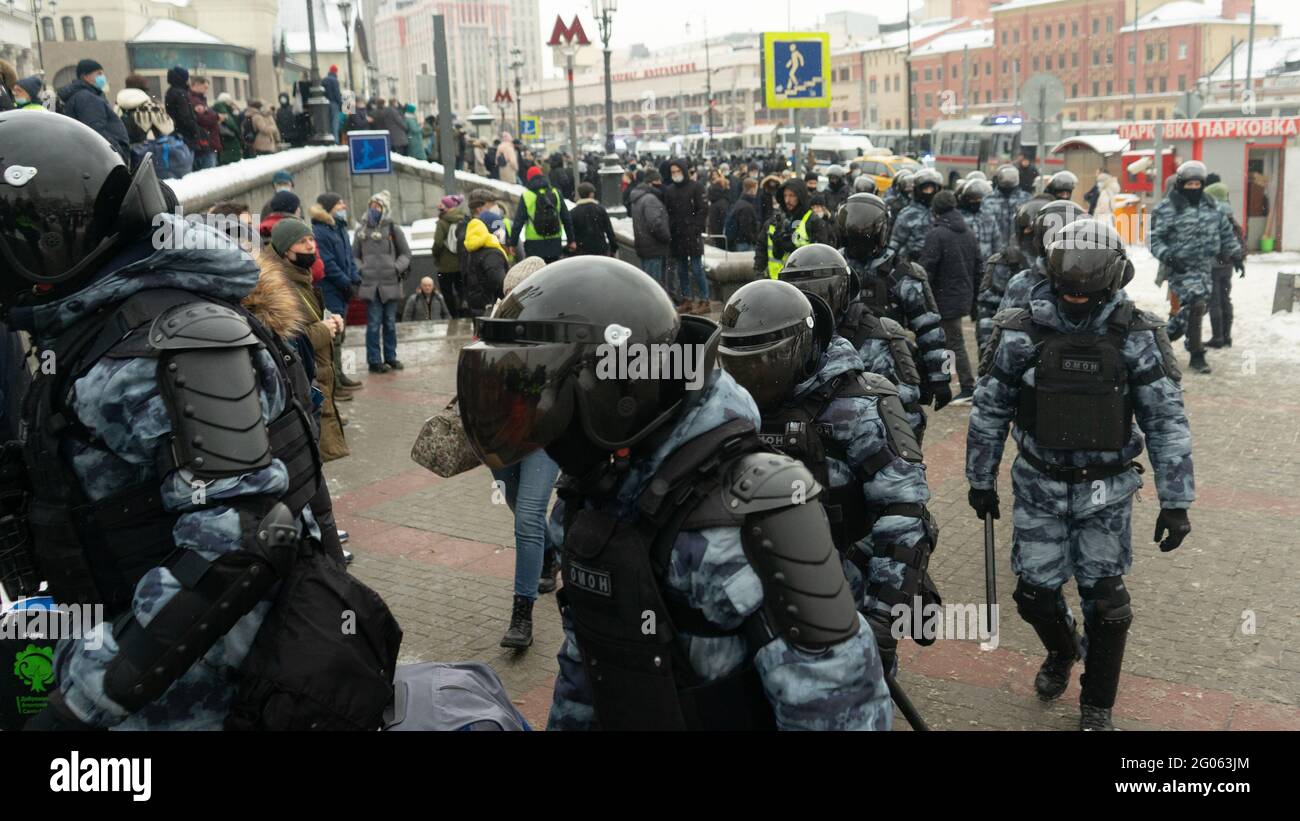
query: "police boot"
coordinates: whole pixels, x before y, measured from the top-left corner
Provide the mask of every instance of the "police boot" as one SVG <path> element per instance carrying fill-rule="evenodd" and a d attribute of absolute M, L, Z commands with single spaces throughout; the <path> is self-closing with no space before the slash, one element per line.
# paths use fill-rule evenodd
<path fill-rule="evenodd" d="M 558 569 L 557 552 L 552 549 L 547 549 L 544 554 L 543 564 L 539 579 L 538 594 L 549 594 L 554 592 L 557 588 L 556 574 Z"/>
<path fill-rule="evenodd" d="M 1033 628 L 1047 650 L 1048 654 L 1035 678 L 1034 685 L 1038 697 L 1043 700 L 1056 699 L 1067 689 L 1073 664 L 1082 656 L 1076 627 L 1070 619 L 1060 590 L 1032 585 L 1020 579 L 1013 594 L 1019 614 Z"/>
<path fill-rule="evenodd" d="M 1211 373 L 1211 369 L 1206 360 L 1204 351 L 1200 351 L 1192 354 L 1189 363 L 1189 368 L 1199 373 L 1206 374 Z"/>
<path fill-rule="evenodd" d="M 1080 591 L 1085 601 L 1085 608 L 1092 604 L 1093 616 L 1084 623 L 1088 641 L 1080 700 L 1081 710 L 1080 730 L 1112 730 L 1111 711 L 1115 700 L 1129 626 L 1133 620 L 1130 600 L 1121 577 L 1109 577 L 1099 580 L 1092 589 Z"/>
<path fill-rule="evenodd" d="M 529 647 L 533 643 L 532 628 L 532 613 L 534 600 L 518 595 L 514 595 L 512 614 L 509 627 L 500 643 L 501 647 L 521 649 Z"/>

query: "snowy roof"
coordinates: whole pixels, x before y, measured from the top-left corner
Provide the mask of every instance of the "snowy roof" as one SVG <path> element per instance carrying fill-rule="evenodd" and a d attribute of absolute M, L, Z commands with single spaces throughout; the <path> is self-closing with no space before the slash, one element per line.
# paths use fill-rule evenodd
<path fill-rule="evenodd" d="M 207 33 L 176 20 L 168 19 L 152 19 L 130 42 L 140 44 L 195 44 L 225 46 L 229 44 Z"/>
<path fill-rule="evenodd" d="M 922 57 L 928 55 L 960 51 L 966 48 L 975 49 L 992 47 L 994 43 L 994 33 L 993 29 L 973 28 L 943 34 L 913 51 L 913 57 Z"/>
<path fill-rule="evenodd" d="M 1300 69 L 1300 37 L 1258 39 L 1254 45 L 1252 72 L 1256 78 L 1292 73 Z M 1219 63 L 1210 76 L 1211 82 L 1225 82 L 1235 77 L 1239 81 L 1244 80 L 1248 60 L 1252 59 L 1249 55 L 1244 43 L 1239 43 L 1235 55 L 1227 56 Z"/>
<path fill-rule="evenodd" d="M 1072 148 L 1085 147 L 1104 156 L 1108 156 L 1120 153 L 1126 150 L 1130 144 L 1128 140 L 1122 138 L 1115 134 L 1094 134 L 1077 136 L 1068 138 L 1059 143 L 1051 149 L 1051 153 L 1059 153 Z"/>
<path fill-rule="evenodd" d="M 1249 13 L 1241 14 L 1234 18 L 1226 18 L 1221 15 L 1221 7 L 1216 3 L 1203 3 L 1192 0 L 1178 0 L 1159 7 L 1139 18 L 1137 25 L 1139 30 L 1172 26 L 1212 23 L 1227 25 L 1234 24 L 1249 25 Z M 1257 15 L 1256 26 L 1281 25 L 1267 18 L 1261 18 Z M 1130 32 L 1134 30 L 1134 24 L 1121 27 L 1120 32 Z"/>
<path fill-rule="evenodd" d="M 1065 0 L 1008 0 L 1008 2 L 998 4 L 994 4 L 991 8 L 991 12 L 998 12 L 1023 9 L 1035 6 L 1046 5 L 1063 2 Z"/>
<path fill-rule="evenodd" d="M 836 54 L 856 53 L 906 47 L 908 40 L 908 32 L 904 29 L 884 34 L 872 40 L 836 52 Z M 966 23 L 966 19 L 938 19 L 918 22 L 911 27 L 911 38 L 914 48 L 917 41 L 932 37 L 959 25 Z"/>
<path fill-rule="evenodd" d="M 310 0 L 313 6 L 313 15 L 316 34 L 317 51 L 323 53 L 341 53 L 347 50 L 347 28 L 334 0 Z M 306 2 L 280 2 L 275 32 L 275 42 L 278 48 L 282 31 L 288 53 L 302 54 L 310 52 L 310 35 L 308 30 Z M 359 12 L 354 5 L 353 16 L 357 16 Z"/>

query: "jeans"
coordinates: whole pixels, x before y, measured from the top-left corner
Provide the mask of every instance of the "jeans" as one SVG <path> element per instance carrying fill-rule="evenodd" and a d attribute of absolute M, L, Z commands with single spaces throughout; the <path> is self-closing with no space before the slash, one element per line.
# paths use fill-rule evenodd
<path fill-rule="evenodd" d="M 210 151 L 202 153 L 194 153 L 193 167 L 194 171 L 217 167 L 217 154 Z"/>
<path fill-rule="evenodd" d="M 942 319 L 941 323 L 947 342 L 947 348 L 954 352 L 961 391 L 973 391 L 975 386 L 975 375 L 966 348 L 966 343 L 962 328 L 962 316 L 948 319 Z"/>
<path fill-rule="evenodd" d="M 559 472 L 559 466 L 542 450 L 537 450 L 519 462 L 501 470 L 492 470 L 493 476 L 505 493 L 506 501 L 514 514 L 516 547 L 514 594 L 535 600 L 538 594 L 538 586 L 545 550 L 551 547 L 548 541 L 546 515 L 552 491 Z"/>
<path fill-rule="evenodd" d="M 695 286 L 696 298 L 700 300 L 708 300 L 709 296 L 708 285 L 703 268 L 702 257 L 698 256 L 677 258 L 677 267 L 682 299 L 690 299 L 692 279 Z"/>
<path fill-rule="evenodd" d="M 642 270 L 654 279 L 659 285 L 667 290 L 667 286 L 664 278 L 666 257 L 656 257 L 654 258 L 644 258 L 640 260 Z"/>
<path fill-rule="evenodd" d="M 367 323 L 366 338 L 367 360 L 369 365 L 378 365 L 386 362 L 390 363 L 396 360 L 396 320 L 399 300 L 381 302 L 377 295 L 367 304 Z M 383 337 L 383 351 L 380 345 L 381 324 Z"/>

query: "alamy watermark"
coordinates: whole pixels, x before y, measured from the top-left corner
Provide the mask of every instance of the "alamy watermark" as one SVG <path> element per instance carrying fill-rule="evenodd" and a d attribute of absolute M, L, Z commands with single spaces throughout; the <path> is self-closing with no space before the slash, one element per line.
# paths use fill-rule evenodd
<path fill-rule="evenodd" d="M 36 608 L 12 610 L 0 615 L 0 641 L 19 640 L 36 640 L 49 642 L 67 639 L 84 640 L 86 649 L 96 650 L 103 646 L 104 639 L 103 626 L 105 617 L 103 604 L 58 604 L 51 608 Z"/>
<path fill-rule="evenodd" d="M 703 345 L 671 343 L 630 343 L 631 329 L 612 323 L 606 327 L 604 334 L 605 342 L 597 347 L 595 375 L 599 380 L 664 380 L 684 382 L 687 390 L 698 390 L 703 386 L 705 377 L 704 364 L 706 349 Z"/>
<path fill-rule="evenodd" d="M 893 618 L 891 634 L 895 639 L 910 638 L 922 638 L 930 640 L 979 640 L 981 649 L 989 651 L 997 649 L 1000 642 L 998 605 L 945 603 L 941 605 L 932 603 L 926 605 L 920 596 L 914 596 L 912 604 L 900 603 L 891 607 L 890 613 Z"/>

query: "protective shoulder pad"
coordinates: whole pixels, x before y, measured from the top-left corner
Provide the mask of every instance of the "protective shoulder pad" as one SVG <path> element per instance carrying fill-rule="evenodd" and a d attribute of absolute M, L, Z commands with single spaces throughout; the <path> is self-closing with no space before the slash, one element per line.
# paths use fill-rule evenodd
<path fill-rule="evenodd" d="M 271 464 L 270 436 L 262 416 L 258 379 L 249 348 L 261 344 L 245 318 L 229 307 L 200 302 L 182 305 L 159 316 L 150 331 L 150 343 L 160 350 L 158 378 L 172 426 L 172 455 L 177 468 L 189 470 L 197 478 L 207 480 L 256 471 Z"/>
<path fill-rule="evenodd" d="M 992 320 L 996 328 L 1029 332 L 1032 325 L 1032 316 L 1030 310 L 1026 308 L 1007 308 L 997 313 Z"/>
<path fill-rule="evenodd" d="M 727 508 L 734 515 L 747 516 L 785 507 L 818 496 L 823 489 L 805 465 L 798 460 L 782 454 L 765 452 L 748 454 L 737 459 L 730 465 L 724 486 L 726 490 Z"/>
<path fill-rule="evenodd" d="M 840 643 L 855 635 L 859 627 L 857 612 L 823 506 L 808 500 L 793 504 L 787 491 L 779 506 L 749 512 L 741 528 L 741 541 L 746 556 L 762 583 L 764 594 L 764 614 L 772 631 L 794 646 L 818 650 Z M 804 469 L 803 474 L 811 482 L 811 475 Z M 775 484 L 786 485 L 783 478 Z"/>
<path fill-rule="evenodd" d="M 837 396 L 843 397 L 864 396 L 899 396 L 899 392 L 896 386 L 886 378 L 872 372 L 863 371 L 857 374 L 855 379 L 847 379 L 841 386 Z"/>
<path fill-rule="evenodd" d="M 1145 311 L 1135 310 L 1128 328 L 1129 333 L 1145 331 L 1152 331 L 1161 355 L 1163 374 L 1168 376 L 1177 384 L 1181 384 L 1182 371 L 1177 356 L 1167 332 L 1166 323 L 1155 314 Z M 1149 377 L 1155 377 L 1160 369 L 1156 368 L 1154 373 L 1149 373 Z"/>
<path fill-rule="evenodd" d="M 1164 329 L 1166 326 L 1166 321 L 1161 319 L 1153 313 L 1146 311 L 1138 310 L 1134 312 L 1130 326 L 1130 331 L 1138 331 Z"/>
<path fill-rule="evenodd" d="M 880 323 L 884 330 L 892 338 L 913 339 L 914 335 L 894 319 L 887 317 L 880 317 Z"/>
<path fill-rule="evenodd" d="M 205 301 L 196 301 L 168 308 L 154 320 L 149 336 L 151 346 L 158 350 L 191 350 L 211 348 L 232 348 L 258 345 L 259 341 L 245 317 L 234 308 Z"/>
<path fill-rule="evenodd" d="M 915 279 L 928 282 L 928 275 L 924 267 L 915 262 L 909 262 L 905 268 L 905 273 L 912 278 Z"/>

